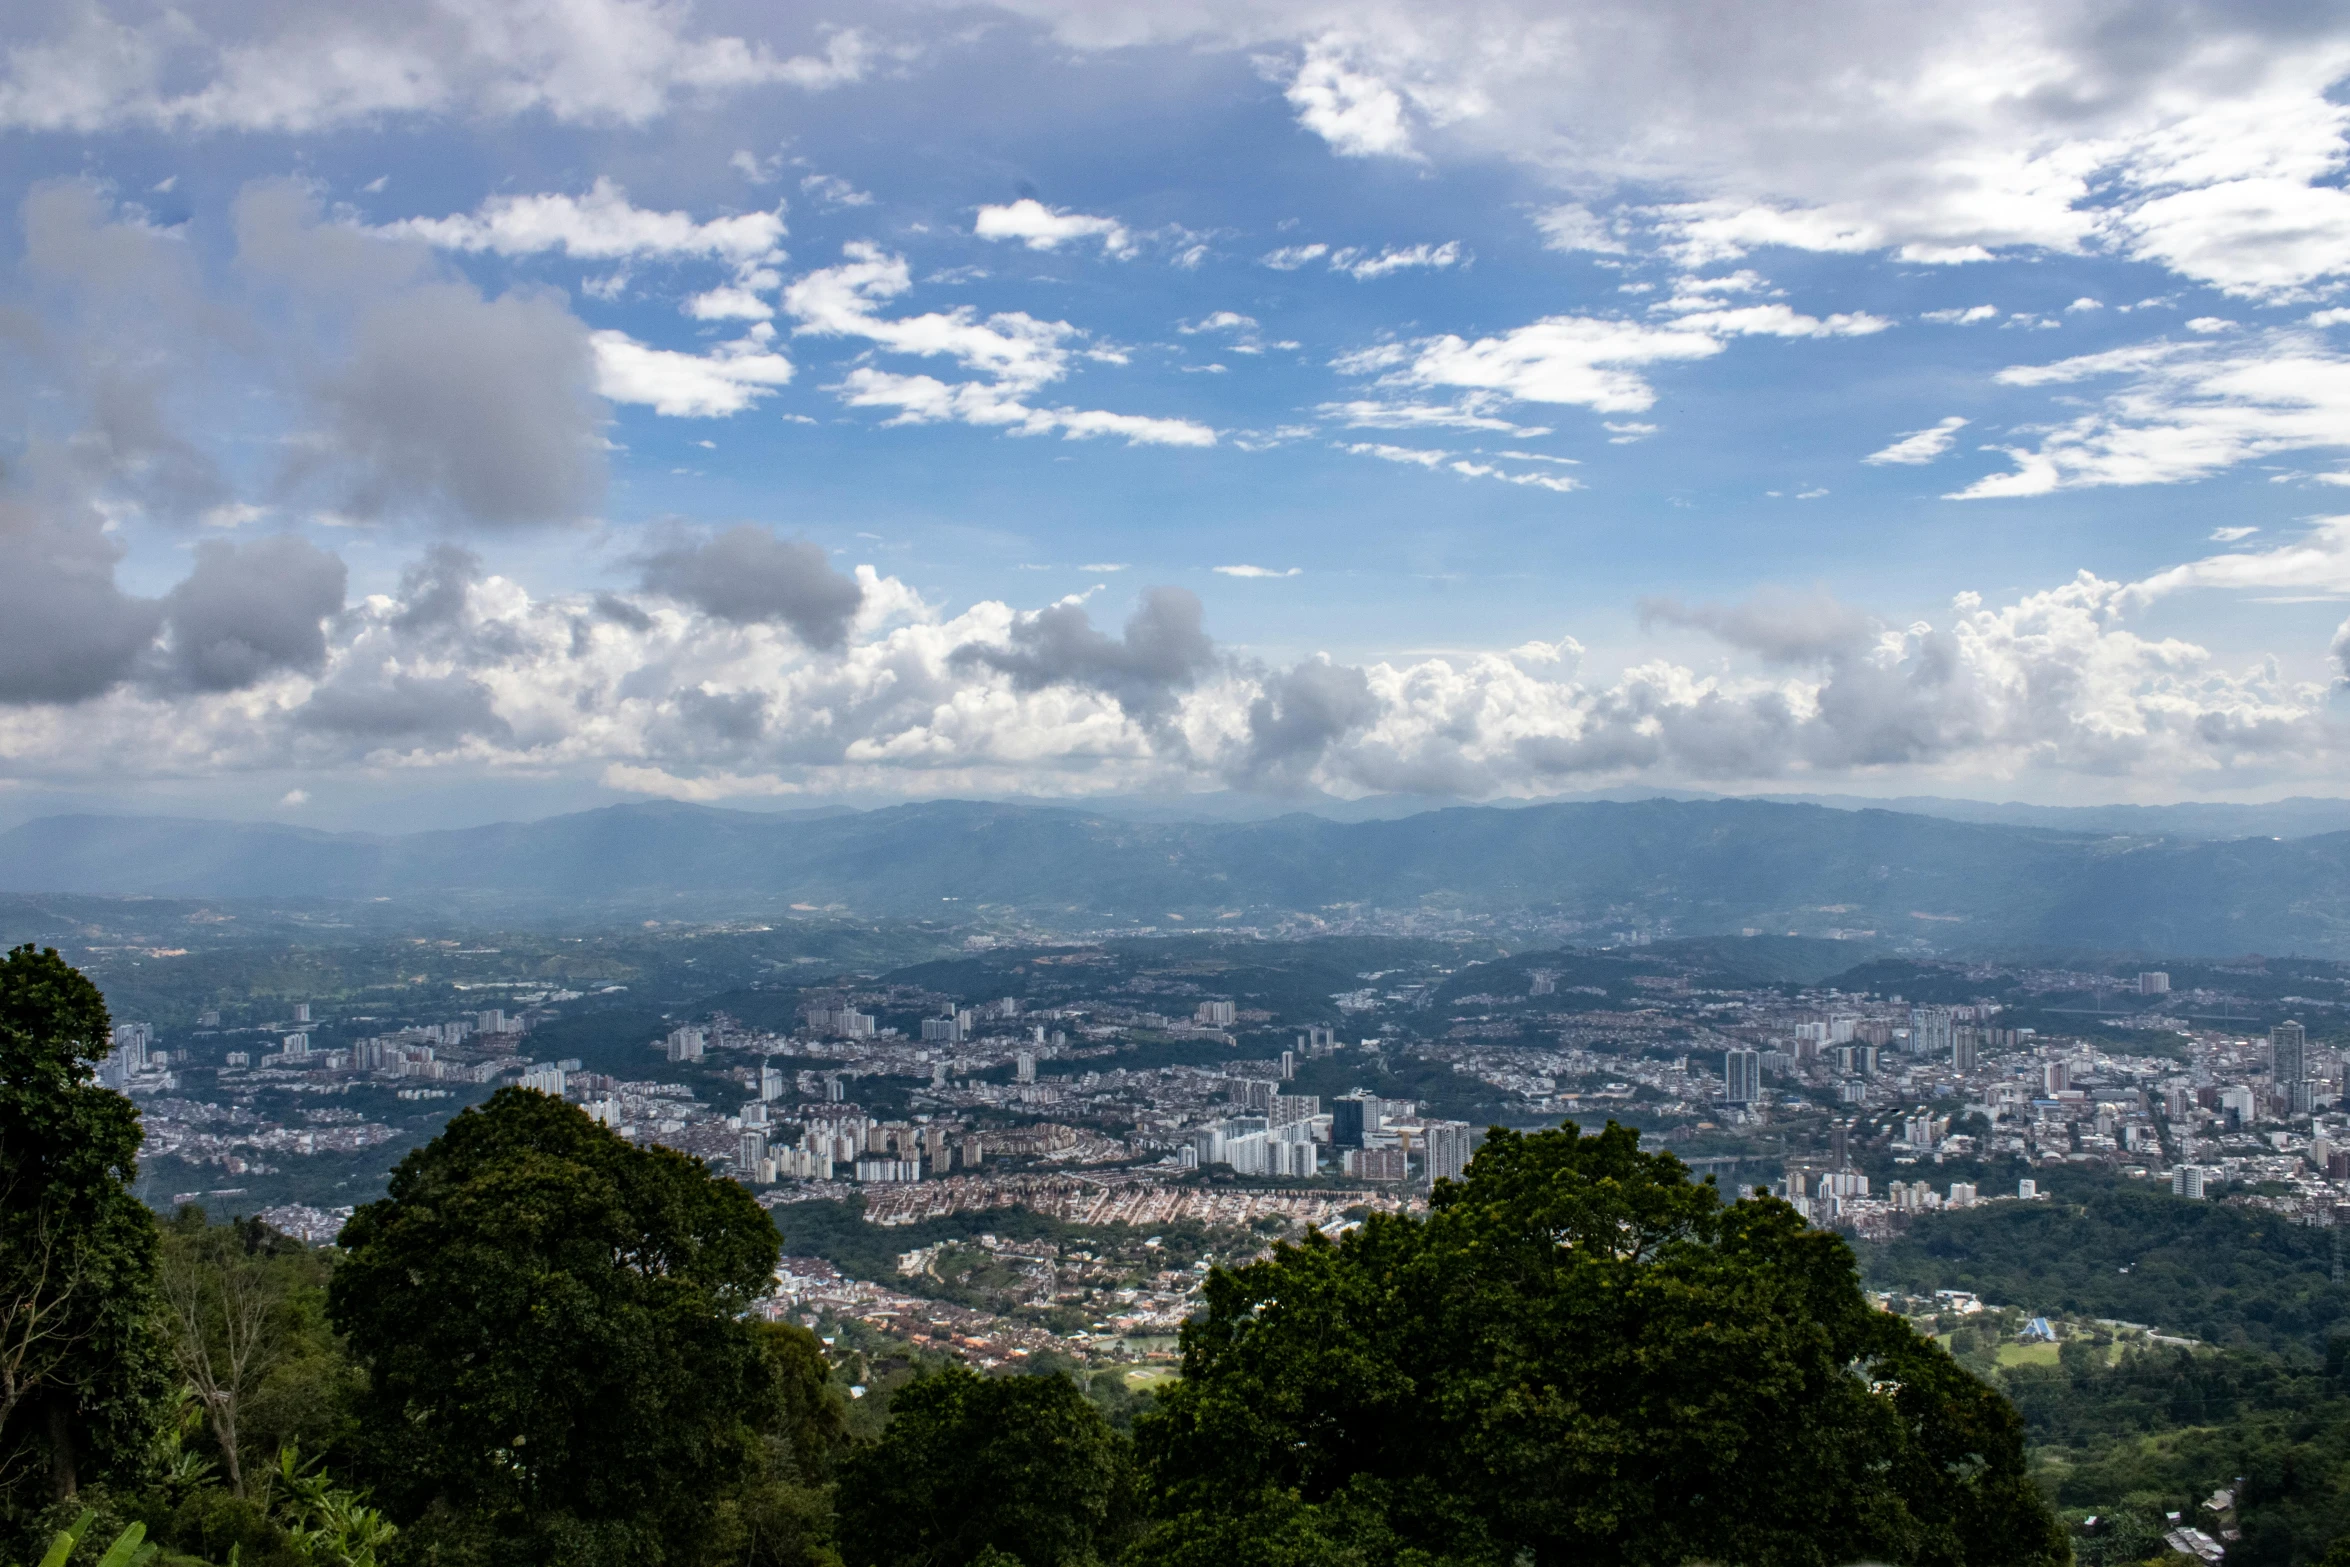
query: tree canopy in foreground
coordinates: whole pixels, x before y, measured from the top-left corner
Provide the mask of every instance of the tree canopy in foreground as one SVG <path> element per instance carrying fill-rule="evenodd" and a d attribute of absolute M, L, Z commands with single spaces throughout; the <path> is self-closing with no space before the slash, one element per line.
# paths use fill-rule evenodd
<path fill-rule="evenodd" d="M 1337 1244 L 1315 1234 L 1259 1263 L 1211 1278 L 1206 1311 L 1183 1330 L 1184 1374 L 1136 1431 L 1158 1516 L 1135 1559 L 1171 1567 L 1371 1562 L 1667 1567 L 1693 1560 L 1781 1567 L 1873 1560 L 1915 1567 L 2038 1567 L 2068 1560 L 2066 1536 L 2027 1478 L 2021 1425 L 2012 1408 L 1899 1318 L 1871 1307 L 1847 1245 L 1767 1196 L 1729 1203 L 1669 1155 L 1641 1153 L 1636 1132 L 1615 1125 L 1589 1137 L 1570 1126 L 1529 1136 L 1496 1131 L 1461 1182 L 1439 1184 L 1426 1220 L 1377 1216 Z"/>
<path fill-rule="evenodd" d="M 772 1225 L 748 1192 L 674 1150 L 634 1147 L 562 1101 L 512 1088 L 462 1115 L 396 1169 L 387 1199 L 359 1210 L 342 1235 L 347 1256 L 330 1284 L 331 1315 L 370 1374 L 354 1444 L 379 1495 L 406 1530 L 406 1554 L 443 1563 L 564 1563 L 579 1567 L 724 1559 L 767 1563 L 803 1559 L 793 1492 L 824 1480 L 836 1423 L 824 1405 L 822 1353 L 802 1330 L 751 1324 L 741 1314 L 767 1288 L 779 1249 Z"/>

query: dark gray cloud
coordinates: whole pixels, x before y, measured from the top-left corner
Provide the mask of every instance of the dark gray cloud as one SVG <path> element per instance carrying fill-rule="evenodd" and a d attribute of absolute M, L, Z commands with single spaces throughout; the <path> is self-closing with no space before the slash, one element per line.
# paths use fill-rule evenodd
<path fill-rule="evenodd" d="M 644 557 L 641 582 L 644 590 L 680 601 L 718 619 L 741 625 L 780 622 L 811 647 L 838 648 L 845 643 L 850 622 L 863 602 L 863 589 L 855 578 L 833 570 L 822 547 L 803 539 L 781 539 L 768 529 L 745 524 L 708 537 L 680 541 Z"/>
<path fill-rule="evenodd" d="M 284 295 L 290 326 L 278 349 L 316 427 L 284 478 L 288 494 L 322 494 L 329 503 L 358 517 L 413 516 L 437 522 L 513 525 L 578 519 L 600 503 L 605 479 L 602 427 L 606 417 L 586 328 L 554 293 L 515 291 L 493 299 L 445 270 L 426 248 L 323 220 L 312 192 L 291 182 L 258 182 L 240 193 L 233 212 L 241 272 Z"/>
<path fill-rule="evenodd" d="M 374 743 L 450 741 L 476 735 L 504 742 L 512 739 L 512 728 L 494 712 L 490 690 L 478 680 L 461 674 L 433 677 L 401 673 L 378 679 L 340 678 L 319 688 L 294 716 L 300 727 Z"/>
<path fill-rule="evenodd" d="M 345 506 L 363 518 L 403 513 L 499 525 L 580 518 L 601 500 L 604 472 L 592 355 L 581 324 L 553 296 L 510 294 L 488 301 L 468 284 L 435 282 L 365 306 L 353 328 L 350 355 L 322 378 L 318 391 L 332 453 L 349 466 Z"/>
<path fill-rule="evenodd" d="M 42 406 L 8 409 L 32 428 L 49 430 L 89 490 L 104 488 L 161 517 L 185 517 L 231 501 L 234 491 L 216 461 L 186 432 L 215 385 L 216 351 L 246 339 L 236 313 L 208 302 L 189 245 L 178 235 L 117 214 L 108 195 L 86 180 L 38 184 L 25 196 L 18 213 L 25 243 L 20 279 L 30 304 L 20 328 L 8 334 L 27 361 L 11 371 Z"/>
<path fill-rule="evenodd" d="M 1382 709 L 1363 670 L 1316 657 L 1266 678 L 1248 713 L 1249 742 L 1242 771 L 1243 779 L 1262 787 L 1297 788 L 1334 743 L 1375 721 Z"/>
<path fill-rule="evenodd" d="M 1776 664 L 1810 663 L 1852 652 L 1864 644 L 1872 628 L 1867 617 L 1835 600 L 1823 587 L 1804 594 L 1768 587 L 1740 603 L 1728 605 L 1686 605 L 1671 597 L 1642 598 L 1638 608 L 1644 627 L 1662 623 L 1706 631 L 1722 641 Z"/>
<path fill-rule="evenodd" d="M 679 716 L 686 729 L 696 737 L 729 746 L 747 745 L 764 737 L 769 699 L 761 692 L 713 693 L 697 687 L 683 691 L 676 697 Z"/>
<path fill-rule="evenodd" d="M 0 703 L 75 703 L 101 694 L 125 678 L 153 644 L 163 616 L 159 604 L 123 593 L 114 580 L 120 550 L 102 530 L 97 514 L 75 506 L 46 510 L 25 499 L 0 500 L 0 547 L 7 551 L 8 565 L 0 574 Z"/>
<path fill-rule="evenodd" d="M 342 609 L 348 573 L 341 559 L 296 536 L 284 535 L 235 544 L 214 540 L 198 545 L 195 568 L 164 600 L 168 632 L 163 677 L 170 686 L 201 691 L 224 691 L 242 688 L 283 670 L 315 674 L 324 668 L 327 655 L 326 619 Z"/>
<path fill-rule="evenodd" d="M 1076 685 L 1109 694 L 1135 721 L 1156 725 L 1172 714 L 1179 693 L 1190 689 L 1217 661 L 1215 645 L 1203 628 L 1203 606 L 1195 593 L 1168 585 L 1147 590 L 1119 639 L 1095 629 L 1083 605 L 1060 604 L 1018 619 L 1011 628 L 1009 648 L 969 644 L 957 650 L 955 660 L 982 664 L 1008 674 L 1022 690 L 1037 690 L 1056 685 Z"/>
<path fill-rule="evenodd" d="M 391 623 L 396 630 L 412 633 L 433 631 L 461 625 L 472 585 L 481 577 L 481 558 L 469 549 L 448 542 L 429 546 L 420 559 L 403 573 L 398 596 L 402 607 Z"/>
<path fill-rule="evenodd" d="M 649 631 L 654 623 L 653 618 L 640 608 L 611 593 L 598 593 L 594 599 L 595 614 L 605 619 L 639 633 Z"/>

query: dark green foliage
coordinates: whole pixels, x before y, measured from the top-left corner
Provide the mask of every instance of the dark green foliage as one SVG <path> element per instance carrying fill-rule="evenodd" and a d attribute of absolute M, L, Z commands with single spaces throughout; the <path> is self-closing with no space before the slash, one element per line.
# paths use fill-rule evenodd
<path fill-rule="evenodd" d="M 1070 1379 L 1059 1375 L 983 1378 L 958 1365 L 912 1381 L 895 1392 L 890 1423 L 879 1442 L 856 1453 L 844 1467 L 841 1502 L 844 1555 L 851 1567 L 970 1567 L 995 1560 L 1024 1567 L 1085 1567 L 1112 1559 L 1132 1518 L 1127 1447 Z"/>
<path fill-rule="evenodd" d="M 2217 1488 L 2234 1486 L 2241 1540 L 2229 1544 L 2230 1567 L 2309 1567 L 2335 1539 L 2350 1533 L 2350 1394 L 2322 1371 L 2255 1352 L 2218 1353 L 2166 1348 L 2128 1351 L 2112 1366 L 2083 1356 L 2058 1367 L 2012 1367 L 1999 1378 L 2022 1412 L 2043 1462 L 2044 1482 L 2061 1505 L 2108 1520 L 2123 1535 L 2153 1527 L 2165 1511 L 2180 1511 L 2210 1530 L 2219 1525 L 2199 1504 Z M 2085 1536 L 2080 1555 L 2094 1564 L 2144 1559 L 2100 1537 Z"/>
<path fill-rule="evenodd" d="M 2350 1317 L 2350 1287 L 2331 1281 L 2332 1232 L 2298 1225 L 2276 1214 L 2214 1203 L 2192 1203 L 2140 1189 L 2110 1185 L 2079 1203 L 2001 1203 L 1925 1216 L 1902 1239 L 1872 1250 L 1868 1271 L 1873 1284 L 1923 1294 L 1940 1287 L 1965 1287 L 1990 1300 L 2043 1312 L 2137 1322 L 2222 1345 L 2244 1345 L 2316 1356 L 2330 1331 Z"/>
<path fill-rule="evenodd" d="M 1675 1564 L 1692 1559 L 1803 1567 L 1862 1558 L 1948 1567 L 2062 1563 L 2064 1537 L 2025 1476 L 2021 1427 L 2013 1410 L 1900 1320 L 1868 1306 L 1846 1245 L 1767 1197 L 1728 1205 L 1669 1156 L 1641 1154 L 1629 1129 L 1490 1135 L 1464 1184 L 1441 1187 L 1426 1222 L 1377 1216 L 1337 1246 L 1315 1235 L 1266 1261 L 1210 1279 L 1206 1314 L 1184 1328 L 1184 1377 L 1136 1427 L 1160 1518 L 1137 1557 L 1144 1563 L 1426 1562 Z"/>
<path fill-rule="evenodd" d="M 13 1519 L 92 1480 L 126 1483 L 140 1478 L 167 1388 L 159 1346 L 150 1330 L 157 1242 L 150 1214 L 132 1195 L 141 1131 L 130 1101 L 93 1083 L 93 1065 L 112 1049 L 108 1012 L 98 990 L 53 950 L 14 948 L 0 964 L 0 1361 L 14 1371 L 0 1386 L 0 1510 Z"/>
<path fill-rule="evenodd" d="M 773 1476 L 773 1438 L 789 1438 L 791 1368 L 739 1314 L 766 1286 L 778 1252 L 772 1225 L 746 1192 L 673 1150 L 634 1148 L 572 1107 L 533 1092 L 508 1090 L 452 1121 L 442 1136 L 401 1163 L 387 1199 L 360 1210 L 343 1235 L 348 1255 L 331 1282 L 330 1315 L 370 1374 L 354 1448 L 383 1502 L 408 1531 L 401 1544 L 409 1559 L 443 1562 L 621 1564 L 700 1561 L 715 1545 L 721 1506 Z"/>

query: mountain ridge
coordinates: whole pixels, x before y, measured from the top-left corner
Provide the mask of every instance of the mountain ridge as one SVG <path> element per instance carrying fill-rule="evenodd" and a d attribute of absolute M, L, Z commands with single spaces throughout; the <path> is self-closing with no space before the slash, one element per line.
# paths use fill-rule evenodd
<path fill-rule="evenodd" d="M 639 908 L 673 914 L 798 906 L 866 917 L 1029 920 L 1071 930 L 1412 916 L 1466 920 L 1533 915 L 1606 934 L 1864 934 L 1877 944 L 1931 952 L 2027 945 L 2191 953 L 2350 953 L 2350 833 L 2211 842 L 1972 823 L 1894 812 L 1725 799 L 1448 808 L 1392 820 L 1337 823 L 1302 812 L 1256 822 L 1141 822 L 1068 808 L 941 800 L 858 812 L 764 813 L 668 802 L 632 803 L 523 823 L 400 834 L 334 833 L 290 825 L 104 816 L 49 817 L 0 834 L 0 891 L 121 896 L 394 900 L 463 894 L 515 912 Z"/>

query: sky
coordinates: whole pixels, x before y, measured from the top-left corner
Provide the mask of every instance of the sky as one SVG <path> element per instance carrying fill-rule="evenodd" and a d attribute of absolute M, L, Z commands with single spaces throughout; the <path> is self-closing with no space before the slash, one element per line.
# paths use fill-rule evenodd
<path fill-rule="evenodd" d="M 662 798 L 760 809 L 950 796 L 1546 797 L 1624 786 L 2094 802 L 2350 794 L 2350 11 L 2309 3 L 1737 4 L 1221 0 L 816 6 L 636 0 L 379 0 L 366 6 L 32 0 L 0 21 L 0 820 L 89 808 L 411 829 Z"/>

